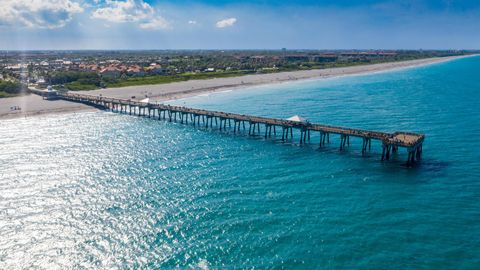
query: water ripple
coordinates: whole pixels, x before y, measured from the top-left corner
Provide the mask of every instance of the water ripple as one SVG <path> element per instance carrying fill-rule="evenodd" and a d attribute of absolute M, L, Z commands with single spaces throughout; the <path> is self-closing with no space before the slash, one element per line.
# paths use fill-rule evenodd
<path fill-rule="evenodd" d="M 480 267 L 478 256 L 480 244 L 479 173 L 479 142 L 474 135 L 480 132 L 478 82 L 467 78 L 477 78 L 479 60 L 467 59 L 420 69 L 278 86 L 276 90 L 240 91 L 183 100 L 193 106 L 280 117 L 303 114 L 313 121 L 393 131 L 399 129 L 426 132 L 425 159 L 414 169 L 403 168 L 404 153 L 399 153 L 392 162 L 380 163 L 378 145 L 365 159 L 359 151 L 360 143 L 354 140 L 346 153 L 338 153 L 336 137 L 327 149 L 320 149 L 315 145 L 297 147 L 295 142 L 285 143 L 195 128 L 178 124 L 102 112 L 47 116 L 2 121 L 0 128 L 0 269 L 36 268 L 41 269 L 184 268 L 303 268 L 352 269 L 456 268 L 471 269 Z"/>

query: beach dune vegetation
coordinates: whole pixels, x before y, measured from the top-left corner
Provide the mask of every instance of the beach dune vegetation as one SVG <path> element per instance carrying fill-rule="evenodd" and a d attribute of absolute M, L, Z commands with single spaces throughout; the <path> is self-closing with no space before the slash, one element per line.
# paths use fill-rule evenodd
<path fill-rule="evenodd" d="M 0 98 L 11 97 L 19 95 L 25 92 L 26 88 L 23 84 L 19 82 L 5 81 L 0 80 Z"/>
<path fill-rule="evenodd" d="M 96 89 L 102 86 L 101 81 L 101 77 L 97 73 L 93 72 L 66 71 L 62 72 L 57 72 L 52 75 L 49 80 L 50 84 L 55 85 L 64 85 L 67 89 L 72 90 L 89 90 Z"/>
<path fill-rule="evenodd" d="M 198 73 L 193 72 L 171 75 L 158 75 L 139 77 L 128 77 L 116 78 L 102 77 L 93 72 L 89 73 L 81 72 L 60 72 L 53 75 L 50 81 L 52 85 L 64 85 L 68 90 L 75 91 L 79 91 L 92 90 L 105 87 L 120 87 L 140 85 L 162 84 L 182 81 L 204 79 L 232 77 L 255 73 L 252 71 L 230 71 L 228 72 L 222 71 L 220 72 Z"/>

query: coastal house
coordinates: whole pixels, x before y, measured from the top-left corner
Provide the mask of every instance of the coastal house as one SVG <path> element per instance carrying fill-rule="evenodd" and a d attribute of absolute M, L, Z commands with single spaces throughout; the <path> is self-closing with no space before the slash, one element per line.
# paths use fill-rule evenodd
<path fill-rule="evenodd" d="M 148 66 L 150 67 L 145 68 L 145 70 L 148 74 L 155 75 L 162 75 L 166 73 L 167 73 L 166 69 L 161 67 L 161 65 L 154 63 L 153 63 Z"/>
<path fill-rule="evenodd" d="M 122 72 L 123 71 L 119 68 L 114 66 L 109 66 L 104 68 L 99 72 L 102 77 L 109 78 L 118 78 L 121 76 Z"/>
<path fill-rule="evenodd" d="M 312 56 L 310 60 L 312 61 L 310 62 L 333 62 L 337 61 L 338 57 L 338 55 L 337 55 L 333 53 L 329 54 L 324 54 Z"/>
<path fill-rule="evenodd" d="M 145 76 L 146 74 L 145 70 L 141 67 L 137 65 L 133 65 L 135 66 L 131 66 L 126 70 L 126 74 L 130 76 Z"/>
<path fill-rule="evenodd" d="M 38 79 L 36 81 L 37 84 L 45 84 L 46 83 L 46 79 L 45 81 L 44 77 L 38 77 Z"/>
<path fill-rule="evenodd" d="M 287 55 L 283 58 L 287 61 L 292 62 L 308 62 L 310 60 L 308 55 Z"/>
<path fill-rule="evenodd" d="M 59 68 L 63 66 L 64 62 L 64 60 L 62 59 L 57 59 L 53 61 L 52 64 L 53 66 Z"/>
<path fill-rule="evenodd" d="M 28 70 L 28 64 L 14 64 L 16 65 L 7 66 L 6 65 L 5 70 L 9 70 L 11 73 L 17 76 L 24 77 L 26 72 L 27 73 L 28 73 L 27 68 Z"/>
<path fill-rule="evenodd" d="M 265 62 L 265 60 L 267 60 L 266 56 L 262 55 L 258 55 L 254 56 L 251 56 L 250 59 L 254 62 L 256 63 Z"/>
<path fill-rule="evenodd" d="M 341 53 L 341 56 L 344 58 L 375 58 L 393 56 L 397 55 L 397 53 L 395 52 L 372 51 L 362 51 L 360 52 L 354 51 L 352 52 L 345 52 Z"/>
<path fill-rule="evenodd" d="M 79 66 L 79 70 L 81 70 L 97 72 L 100 70 L 101 70 L 98 65 L 94 64 L 80 64 Z"/>

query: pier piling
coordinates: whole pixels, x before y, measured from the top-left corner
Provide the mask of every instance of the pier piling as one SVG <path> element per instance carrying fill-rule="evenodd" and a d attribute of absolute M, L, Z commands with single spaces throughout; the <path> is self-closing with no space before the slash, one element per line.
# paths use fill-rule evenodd
<path fill-rule="evenodd" d="M 115 112 L 166 120 L 170 122 L 179 120 L 183 124 L 188 124 L 190 120 L 194 127 L 203 125 L 207 128 L 213 128 L 214 122 L 217 129 L 225 131 L 233 125 L 234 134 L 239 133 L 242 126 L 246 132 L 246 121 L 249 125 L 248 135 L 254 136 L 261 133 L 260 125 L 264 126 L 264 139 L 271 137 L 276 135 L 276 127 L 280 127 L 282 131 L 282 141 L 293 138 L 293 128 L 300 132 L 299 144 L 304 144 L 311 139 L 311 132 L 315 131 L 320 133 L 319 146 L 323 147 L 330 142 L 330 133 L 340 135 L 340 150 L 344 150 L 346 146 L 350 146 L 350 137 L 362 138 L 361 155 L 371 150 L 372 140 L 377 140 L 381 142 L 382 150 L 381 160 L 389 160 L 397 155 L 399 146 L 408 149 L 407 165 L 411 166 L 422 158 L 424 135 L 407 132 L 397 132 L 391 133 L 339 127 L 303 122 L 298 122 L 281 119 L 270 118 L 197 109 L 161 104 L 147 103 L 131 100 L 102 97 L 72 93 L 57 93 L 58 97 L 62 99 L 91 105 Z"/>

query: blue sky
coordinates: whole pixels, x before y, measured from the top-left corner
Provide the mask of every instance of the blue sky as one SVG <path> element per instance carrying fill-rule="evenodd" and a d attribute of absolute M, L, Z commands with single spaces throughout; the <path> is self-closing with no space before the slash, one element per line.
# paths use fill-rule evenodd
<path fill-rule="evenodd" d="M 266 0 L 262 1 L 219 1 L 207 0 L 201 1 L 179 0 L 173 1 L 133 0 L 1 0 L 0 19 L 0 49 L 229 49 L 278 49 L 283 47 L 294 49 L 480 49 L 480 1 L 475 0 L 393 0 L 281 1 Z"/>

